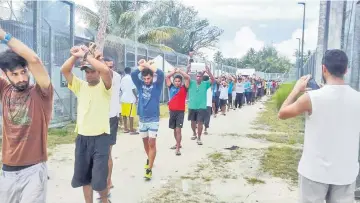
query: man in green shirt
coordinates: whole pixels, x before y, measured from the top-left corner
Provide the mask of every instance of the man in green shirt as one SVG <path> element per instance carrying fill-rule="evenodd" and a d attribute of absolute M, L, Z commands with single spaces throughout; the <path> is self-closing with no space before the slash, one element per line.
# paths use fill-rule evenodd
<path fill-rule="evenodd" d="M 188 92 L 189 96 L 189 100 L 188 109 L 189 109 L 188 116 L 188 120 L 191 121 L 191 126 L 193 131 L 193 135 L 192 140 L 197 140 L 197 145 L 202 145 L 201 137 L 203 126 L 203 121 L 207 113 L 207 89 L 211 87 L 211 85 L 215 80 L 208 66 L 205 66 L 205 71 L 201 72 L 202 73 L 197 73 L 196 80 L 191 80 L 190 83 Z M 210 76 L 210 81 L 202 81 L 204 73 L 206 73 Z M 198 131 L 196 135 L 196 127 Z"/>

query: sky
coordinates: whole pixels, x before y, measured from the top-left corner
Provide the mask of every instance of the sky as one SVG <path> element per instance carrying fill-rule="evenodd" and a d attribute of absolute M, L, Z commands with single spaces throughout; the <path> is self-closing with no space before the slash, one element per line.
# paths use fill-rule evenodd
<path fill-rule="evenodd" d="M 301 38 L 302 32 L 303 6 L 297 4 L 297 0 L 181 0 L 185 5 L 192 6 L 198 11 L 201 18 L 207 18 L 211 25 L 217 26 L 225 31 L 220 38 L 218 45 L 213 49 L 207 49 L 201 50 L 211 59 L 216 51 L 220 50 L 225 57 L 241 57 L 245 55 L 248 49 L 253 48 L 257 51 L 266 45 L 274 45 L 281 55 L 288 57 L 293 61 L 295 60 L 294 54 L 299 42 L 296 38 Z M 316 49 L 317 39 L 320 0 L 306 0 L 306 10 L 304 52 Z M 93 10 L 95 9 L 93 1 L 88 0 L 75 0 L 75 2 L 88 7 Z"/>

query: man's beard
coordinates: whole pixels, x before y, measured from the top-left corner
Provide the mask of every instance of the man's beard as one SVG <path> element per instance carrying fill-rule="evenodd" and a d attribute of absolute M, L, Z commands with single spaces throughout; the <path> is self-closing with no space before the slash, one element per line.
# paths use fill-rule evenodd
<path fill-rule="evenodd" d="M 17 84 L 16 84 L 11 81 L 10 82 L 14 88 L 18 91 L 23 91 L 27 89 L 28 89 L 29 85 L 29 81 L 25 82 L 21 82 Z"/>

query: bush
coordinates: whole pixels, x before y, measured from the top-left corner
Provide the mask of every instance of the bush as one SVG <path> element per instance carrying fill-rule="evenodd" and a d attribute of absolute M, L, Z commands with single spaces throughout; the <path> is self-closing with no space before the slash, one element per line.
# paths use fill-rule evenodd
<path fill-rule="evenodd" d="M 282 84 L 279 88 L 275 93 L 273 97 L 273 99 L 276 105 L 277 109 L 280 109 L 281 106 L 288 96 L 294 87 L 295 86 L 295 82 L 291 83 L 286 83 Z"/>

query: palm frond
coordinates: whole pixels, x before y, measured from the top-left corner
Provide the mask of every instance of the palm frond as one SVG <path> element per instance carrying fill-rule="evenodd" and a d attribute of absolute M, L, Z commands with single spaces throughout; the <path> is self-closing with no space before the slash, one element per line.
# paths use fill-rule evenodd
<path fill-rule="evenodd" d="M 157 27 L 147 31 L 142 34 L 138 37 L 138 41 L 144 43 L 148 42 L 149 43 L 153 43 L 157 44 L 164 41 L 171 39 L 171 37 L 178 33 L 180 33 L 182 30 L 178 28 L 174 27 L 164 26 L 160 27 Z"/>
<path fill-rule="evenodd" d="M 172 52 L 174 52 L 174 50 L 170 47 L 163 44 L 147 44 L 149 45 L 157 48 L 163 51 Z"/>

